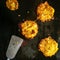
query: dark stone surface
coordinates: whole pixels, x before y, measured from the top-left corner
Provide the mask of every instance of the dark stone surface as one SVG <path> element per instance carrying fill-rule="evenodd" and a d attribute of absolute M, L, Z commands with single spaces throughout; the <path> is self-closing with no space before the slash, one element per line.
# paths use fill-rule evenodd
<path fill-rule="evenodd" d="M 7 48 L 11 37 L 12 35 L 16 35 L 22 37 L 18 31 L 18 26 L 17 28 L 18 22 L 22 22 L 24 18 L 25 19 L 34 19 L 32 20 L 36 19 L 36 15 L 35 11 L 36 13 L 36 8 L 39 3 L 41 3 L 42 0 L 40 1 L 41 0 L 18 0 L 20 5 L 19 9 L 16 11 L 10 11 L 10 10 L 6 8 L 5 3 L 6 0 L 0 0 L 0 60 L 6 60 L 6 54 L 5 56 Z M 16 56 L 13 60 L 59 60 L 55 57 L 57 56 L 55 55 L 50 58 L 47 58 L 43 56 L 41 52 L 38 52 L 37 47 L 38 43 L 40 40 L 41 39 L 49 35 L 47 34 L 50 34 L 55 40 L 56 38 L 56 42 L 58 39 L 58 35 L 59 35 L 58 31 L 60 31 L 60 0 L 47 0 L 49 3 L 50 4 L 52 4 L 50 5 L 54 7 L 56 12 L 55 13 L 55 17 L 54 21 L 49 23 L 49 24 L 48 23 L 48 22 L 42 25 L 42 23 L 38 21 L 37 22 L 39 26 L 39 32 L 35 38 L 30 40 L 31 41 L 25 41 L 29 44 L 25 44 L 27 45 L 21 47 L 21 48 L 18 52 Z M 46 27 L 45 25 L 46 25 L 50 25 L 50 23 L 53 25 L 50 26 L 51 28 Z M 25 12 L 30 11 L 30 13 L 29 14 Z M 18 15 L 19 14 L 22 16 L 18 17 Z M 45 28 L 43 27 L 45 26 Z M 44 1 L 46 0 L 43 0 Z"/>

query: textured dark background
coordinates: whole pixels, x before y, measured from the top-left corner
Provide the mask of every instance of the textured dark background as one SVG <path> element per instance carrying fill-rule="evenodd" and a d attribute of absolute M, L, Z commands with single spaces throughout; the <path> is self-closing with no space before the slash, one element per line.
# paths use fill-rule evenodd
<path fill-rule="evenodd" d="M 16 35 L 22 37 L 23 38 L 18 31 L 18 27 L 17 26 L 18 22 L 22 22 L 24 18 L 25 19 L 30 19 L 35 20 L 36 18 L 36 8 L 39 3 L 40 3 L 42 2 L 39 0 L 18 0 L 19 4 L 19 9 L 15 11 L 10 11 L 10 10 L 6 8 L 5 3 L 6 0 L 0 0 L 0 60 L 6 60 L 6 54 L 5 56 L 7 48 L 11 37 L 12 35 Z M 48 35 L 49 33 L 56 41 L 58 41 L 58 37 L 60 30 L 60 0 L 47 0 L 50 5 L 55 8 L 55 17 L 54 21 L 48 22 L 44 24 L 38 21 L 37 22 L 39 26 L 39 32 L 37 36 L 33 39 L 29 41 L 26 42 L 30 44 L 26 44 L 23 48 L 22 46 L 21 48 L 18 52 L 16 56 L 13 60 L 58 60 L 56 56 L 57 55 L 52 56 L 51 58 L 47 58 L 43 56 L 41 52 L 38 52 L 37 47 L 37 45 L 40 39 Z M 50 28 L 48 28 L 50 30 L 46 30 L 47 26 L 46 28 L 46 24 L 48 27 L 50 26 Z M 27 11 L 31 11 L 30 12 L 28 15 Z M 22 16 L 18 17 L 19 13 L 21 15 Z M 29 55 L 29 52 L 31 52 L 33 53 Z M 46 0 L 41 1 L 44 2 Z M 41 25 L 41 29 L 40 27 Z M 45 32 L 44 30 L 45 28 Z M 47 32 L 48 34 L 46 34 Z M 26 40 L 25 38 L 24 40 Z"/>

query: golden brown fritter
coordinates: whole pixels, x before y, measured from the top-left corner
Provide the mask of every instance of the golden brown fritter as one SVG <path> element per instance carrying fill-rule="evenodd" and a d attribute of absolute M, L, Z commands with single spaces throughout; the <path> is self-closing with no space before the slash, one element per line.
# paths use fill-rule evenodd
<path fill-rule="evenodd" d="M 30 39 L 28 38 L 33 38 L 37 35 L 38 31 L 38 26 L 36 22 L 35 21 L 27 20 L 22 23 L 18 25 L 22 28 L 21 29 L 22 33 L 21 31 L 22 35 L 23 35 L 27 38 Z"/>
<path fill-rule="evenodd" d="M 17 0 L 6 0 L 6 7 L 11 10 L 13 10 L 11 11 L 17 10 L 19 5 Z"/>
<path fill-rule="evenodd" d="M 49 5 L 47 1 L 46 2 L 39 4 L 37 8 L 37 19 L 40 20 L 41 20 L 41 22 L 51 21 L 51 20 L 54 16 L 54 12 L 55 12 L 54 8 Z"/>
<path fill-rule="evenodd" d="M 50 57 L 54 55 L 55 55 L 55 54 L 58 50 L 58 43 L 53 39 L 51 38 L 53 37 L 48 36 L 50 37 L 45 38 L 41 40 L 38 46 L 40 52 L 41 51 L 42 52 L 44 56 L 49 57 Z"/>

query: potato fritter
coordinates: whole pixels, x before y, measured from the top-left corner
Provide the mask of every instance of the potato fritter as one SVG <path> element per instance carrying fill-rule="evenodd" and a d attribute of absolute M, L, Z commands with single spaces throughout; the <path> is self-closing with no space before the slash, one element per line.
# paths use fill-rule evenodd
<path fill-rule="evenodd" d="M 18 9 L 18 5 L 19 5 L 17 0 L 7 0 L 6 3 L 6 7 L 11 10 L 13 11 Z"/>
<path fill-rule="evenodd" d="M 22 35 L 23 35 L 27 38 L 30 39 L 28 38 L 33 38 L 37 35 L 38 31 L 38 26 L 36 22 L 35 21 L 27 20 L 22 23 L 18 25 L 22 28 L 21 29 L 22 33 L 21 31 Z"/>
<path fill-rule="evenodd" d="M 38 46 L 40 52 L 41 51 L 42 52 L 44 56 L 49 57 L 54 56 L 52 55 L 56 55 L 55 54 L 58 50 L 58 43 L 53 39 L 51 39 L 53 38 L 49 36 L 48 38 L 45 38 L 41 40 Z"/>
<path fill-rule="evenodd" d="M 41 22 L 51 21 L 52 18 L 53 20 L 55 10 L 54 9 L 54 8 L 49 5 L 47 1 L 46 2 L 39 4 L 37 8 L 37 19 L 40 20 L 41 20 Z"/>

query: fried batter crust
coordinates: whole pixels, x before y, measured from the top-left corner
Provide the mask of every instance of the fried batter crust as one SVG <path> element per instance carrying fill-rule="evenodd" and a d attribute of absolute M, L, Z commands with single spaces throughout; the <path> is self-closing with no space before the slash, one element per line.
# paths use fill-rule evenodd
<path fill-rule="evenodd" d="M 47 1 L 46 2 L 39 4 L 37 8 L 37 19 L 41 21 L 42 22 L 51 21 L 52 18 L 54 18 L 54 13 L 55 11 L 53 7 L 49 5 Z"/>
<path fill-rule="evenodd" d="M 49 57 L 50 57 L 54 55 L 55 55 L 55 54 L 58 50 L 58 43 L 53 39 L 52 38 L 50 35 L 48 38 L 45 38 L 41 40 L 38 46 L 40 52 L 41 51 L 42 52 L 44 56 Z"/>
<path fill-rule="evenodd" d="M 17 0 L 7 0 L 6 3 L 6 7 L 11 10 L 13 10 L 11 11 L 17 10 L 19 5 Z"/>
<path fill-rule="evenodd" d="M 30 39 L 28 38 L 33 38 L 37 35 L 38 31 L 38 26 L 36 22 L 35 21 L 27 20 L 25 21 L 24 22 L 20 24 L 21 29 L 22 33 L 21 31 L 22 35 L 23 35 L 27 38 Z"/>

